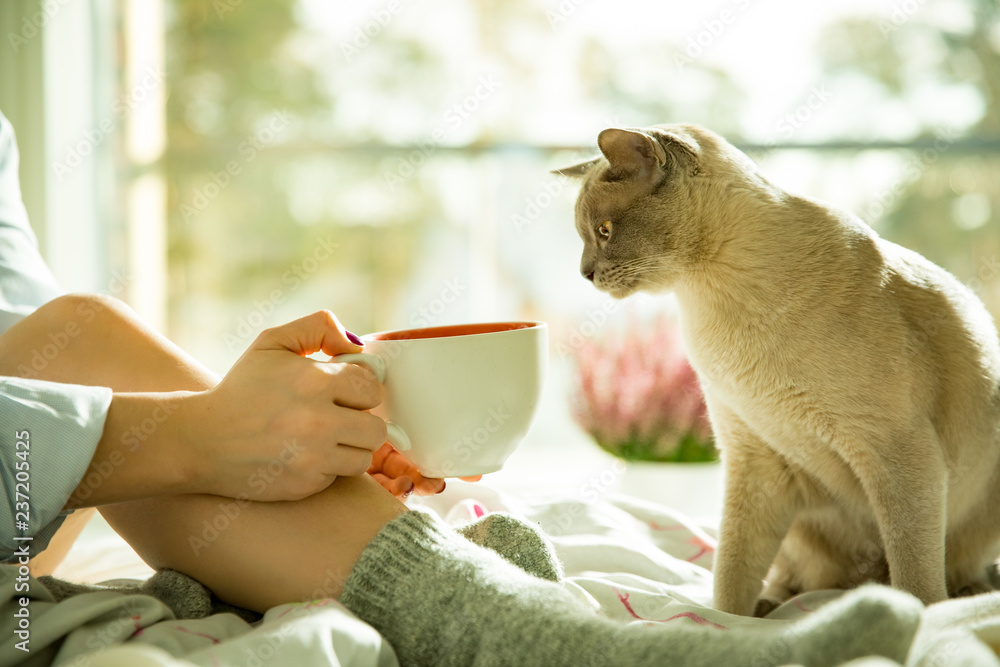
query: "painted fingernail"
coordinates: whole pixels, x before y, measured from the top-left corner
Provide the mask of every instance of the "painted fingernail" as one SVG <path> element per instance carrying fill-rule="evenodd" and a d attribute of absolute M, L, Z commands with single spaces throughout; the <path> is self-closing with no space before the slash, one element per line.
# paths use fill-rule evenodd
<path fill-rule="evenodd" d="M 407 499 L 412 494 L 415 489 L 415 485 L 411 484 L 410 488 L 404 493 L 402 497 L 403 499 Z"/>
<path fill-rule="evenodd" d="M 363 341 L 355 334 L 349 331 L 345 331 L 346 335 L 350 341 L 356 345 L 363 346 Z"/>

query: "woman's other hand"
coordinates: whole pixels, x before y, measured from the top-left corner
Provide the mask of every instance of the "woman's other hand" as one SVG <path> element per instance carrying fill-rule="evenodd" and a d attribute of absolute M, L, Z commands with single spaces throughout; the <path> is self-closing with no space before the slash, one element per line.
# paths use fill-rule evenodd
<path fill-rule="evenodd" d="M 394 449 L 389 443 L 385 443 L 374 455 L 368 473 L 395 496 L 404 499 L 413 493 L 420 495 L 432 495 L 442 492 L 446 485 L 444 480 L 439 478 L 428 478 L 423 476 L 415 465 Z M 474 482 L 481 479 L 481 475 L 477 476 L 460 478 L 466 481 Z"/>

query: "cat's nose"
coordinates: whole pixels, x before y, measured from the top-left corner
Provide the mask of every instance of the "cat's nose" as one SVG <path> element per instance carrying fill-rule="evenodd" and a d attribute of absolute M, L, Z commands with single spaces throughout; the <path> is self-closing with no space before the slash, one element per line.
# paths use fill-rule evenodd
<path fill-rule="evenodd" d="M 582 275 L 588 280 L 592 282 L 593 282 L 594 278 L 594 271 L 590 270 L 591 271 L 583 270 L 585 271 L 581 271 Z"/>

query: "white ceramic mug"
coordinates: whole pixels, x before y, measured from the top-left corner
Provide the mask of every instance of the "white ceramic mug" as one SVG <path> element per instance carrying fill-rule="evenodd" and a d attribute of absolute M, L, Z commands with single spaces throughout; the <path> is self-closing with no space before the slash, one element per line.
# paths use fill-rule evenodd
<path fill-rule="evenodd" d="M 373 371 L 385 387 L 385 400 L 371 412 L 387 420 L 389 442 L 406 456 L 427 477 L 451 477 L 479 475 L 499 470 L 528 432 L 538 404 L 548 364 L 548 329 L 543 322 L 505 322 L 460 325 L 374 333 L 363 336 L 365 353 L 337 355 L 333 361 L 357 363 Z"/>

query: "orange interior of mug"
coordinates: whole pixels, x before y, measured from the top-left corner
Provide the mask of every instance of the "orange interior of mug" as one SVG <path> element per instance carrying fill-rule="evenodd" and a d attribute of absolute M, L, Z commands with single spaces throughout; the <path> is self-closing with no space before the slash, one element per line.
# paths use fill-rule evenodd
<path fill-rule="evenodd" d="M 479 323 L 443 326 L 367 334 L 362 339 L 372 341 L 388 341 L 426 339 L 494 333 L 535 327 L 540 324 L 536 322 L 496 322 L 492 323 Z"/>

